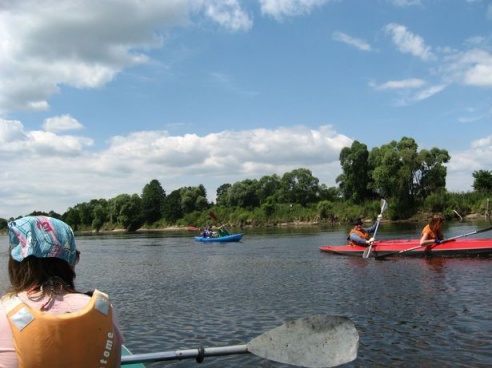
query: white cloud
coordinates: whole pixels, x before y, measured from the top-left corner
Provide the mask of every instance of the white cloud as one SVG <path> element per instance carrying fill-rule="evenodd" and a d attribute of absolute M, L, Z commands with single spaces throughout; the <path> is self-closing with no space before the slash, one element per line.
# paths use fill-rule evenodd
<path fill-rule="evenodd" d="M 404 26 L 396 23 L 392 23 L 385 26 L 384 29 L 386 32 L 390 34 L 394 43 L 402 53 L 408 53 L 421 59 L 427 61 L 435 59 L 435 57 L 431 50 L 431 47 L 426 45 L 422 37 L 418 36 L 407 30 L 408 29 Z"/>
<path fill-rule="evenodd" d="M 43 127 L 46 131 L 53 132 L 57 132 L 69 130 L 75 130 L 82 129 L 84 126 L 71 116 L 66 114 L 67 115 L 58 116 L 45 119 L 43 123 Z"/>
<path fill-rule="evenodd" d="M 447 59 L 448 64 L 442 67 L 442 71 L 446 78 L 466 85 L 482 87 L 492 87 L 492 54 L 484 50 L 478 49 L 472 49 L 461 53 L 457 53 L 449 56 Z"/>
<path fill-rule="evenodd" d="M 463 151 L 449 152 L 452 158 L 447 166 L 448 167 L 447 184 L 448 190 L 455 191 L 467 191 L 462 188 L 468 188 L 471 192 L 473 183 L 473 172 L 476 171 L 492 167 L 492 135 L 472 142 L 469 149 Z"/>
<path fill-rule="evenodd" d="M 204 14 L 224 27 L 236 31 L 242 30 L 246 31 L 253 27 L 253 22 L 250 17 L 240 6 L 237 0 L 220 1 L 216 0 L 214 1 L 204 2 Z"/>
<path fill-rule="evenodd" d="M 363 51 L 371 51 L 371 45 L 364 41 L 350 36 L 342 32 L 337 31 L 333 33 L 333 38 L 334 40 L 342 42 L 355 47 Z"/>
<path fill-rule="evenodd" d="M 151 49 L 163 46 L 164 34 L 173 26 L 190 24 L 192 15 L 199 12 L 229 30 L 248 30 L 252 25 L 251 19 L 241 8 L 237 0 L 218 1 L 214 0 L 191 1 L 187 0 L 144 0 L 145 4 L 131 0 L 104 2 L 89 0 L 56 1 L 52 0 L 24 0 L 9 2 L 0 9 L 0 81 L 1 91 L 0 98 L 0 115 L 5 116 L 8 111 L 35 110 L 49 110 L 49 97 L 58 92 L 61 85 L 83 88 L 98 88 L 113 80 L 125 68 L 152 62 L 146 53 Z"/>
<path fill-rule="evenodd" d="M 268 15 L 278 20 L 282 20 L 283 18 L 288 17 L 304 15 L 308 14 L 316 7 L 318 7 L 332 0 L 259 0 L 261 6 L 261 10 L 262 14 Z"/>
<path fill-rule="evenodd" d="M 419 88 L 425 85 L 426 83 L 424 80 L 412 78 L 413 79 L 410 79 L 390 81 L 377 85 L 375 83 L 371 83 L 370 85 L 377 90 L 389 90 L 400 89 L 415 88 Z"/>
<path fill-rule="evenodd" d="M 184 186 L 204 185 L 207 189 L 210 199 L 214 201 L 216 190 L 220 185 L 276 173 L 280 175 L 300 167 L 308 168 L 327 186 L 336 186 L 335 179 L 339 174 L 339 152 L 343 147 L 351 145 L 352 139 L 338 133 L 330 126 L 322 126 L 317 129 L 312 129 L 302 126 L 274 129 L 259 129 L 240 131 L 226 131 L 200 136 L 193 134 L 174 136 L 165 131 L 142 131 L 114 137 L 108 142 L 108 147 L 100 151 L 86 150 L 93 142 L 87 137 L 60 135 L 52 132 L 27 131 L 20 122 L 0 120 L 0 177 L 2 181 L 2 194 L 0 198 L 0 217 L 6 218 L 30 213 L 34 210 L 64 212 L 70 207 L 79 203 L 99 198 L 112 198 L 121 193 L 140 193 L 144 185 L 154 179 L 159 180 L 167 193 Z"/>
<path fill-rule="evenodd" d="M 418 0 L 390 0 L 391 3 L 393 3 L 393 5 L 401 7 L 413 6 L 420 5 L 422 1 Z"/>

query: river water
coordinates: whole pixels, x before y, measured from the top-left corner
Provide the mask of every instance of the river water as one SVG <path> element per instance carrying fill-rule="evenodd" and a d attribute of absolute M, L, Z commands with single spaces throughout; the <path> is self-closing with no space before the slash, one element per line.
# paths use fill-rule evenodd
<path fill-rule="evenodd" d="M 360 344 L 357 359 L 343 367 L 491 367 L 492 361 L 492 258 L 426 259 L 394 258 L 383 261 L 332 255 L 318 251 L 320 245 L 344 244 L 348 227 L 337 227 L 247 231 L 241 243 L 203 244 L 194 241 L 192 231 L 174 232 L 77 236 L 77 244 L 82 253 L 77 270 L 76 286 L 82 291 L 97 288 L 110 294 L 117 309 L 126 344 L 134 353 L 143 353 L 207 347 L 245 344 L 255 337 L 289 320 L 315 315 L 341 315 L 349 317 L 355 324 L 360 336 Z M 208 358 L 198 367 L 290 367 L 248 354 Z M 378 239 L 416 237 L 424 224 L 389 225 L 384 223 L 378 230 Z M 445 228 L 445 237 L 451 237 L 491 226 L 486 223 L 455 223 Z M 197 363 L 193 359 L 148 364 L 147 367 L 196 367 Z M 7 265 L 7 237 L 0 238 L 0 263 Z M 2 266 L 0 276 L 2 291 L 7 285 L 6 267 Z M 475 237 L 490 237 L 491 233 L 480 233 Z"/>

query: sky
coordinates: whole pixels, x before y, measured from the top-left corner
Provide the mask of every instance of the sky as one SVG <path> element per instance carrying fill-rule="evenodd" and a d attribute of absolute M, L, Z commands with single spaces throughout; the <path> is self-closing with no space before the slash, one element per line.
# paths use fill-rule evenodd
<path fill-rule="evenodd" d="M 341 149 L 358 140 L 370 149 L 407 137 L 415 139 L 420 150 L 436 147 L 447 150 L 452 158 L 447 165 L 447 190 L 455 192 L 473 191 L 473 171 L 492 169 L 492 0 L 115 0 L 1 0 L 0 13 L 0 218 L 16 217 L 38 211 L 64 213 L 72 206 L 95 199 L 110 199 L 122 194 L 141 194 L 144 186 L 156 178 L 167 194 L 182 187 L 204 185 L 212 202 L 220 185 L 306 168 L 327 187 L 337 186 L 336 177 L 341 174 L 339 156 Z"/>

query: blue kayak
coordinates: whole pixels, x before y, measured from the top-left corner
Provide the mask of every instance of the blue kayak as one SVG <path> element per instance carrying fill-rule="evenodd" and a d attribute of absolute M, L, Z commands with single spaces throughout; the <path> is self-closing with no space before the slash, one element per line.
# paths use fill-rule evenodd
<path fill-rule="evenodd" d="M 242 239 L 243 235 L 243 233 L 237 233 L 239 234 L 234 234 L 216 237 L 211 237 L 195 236 L 195 240 L 199 242 L 238 242 Z"/>

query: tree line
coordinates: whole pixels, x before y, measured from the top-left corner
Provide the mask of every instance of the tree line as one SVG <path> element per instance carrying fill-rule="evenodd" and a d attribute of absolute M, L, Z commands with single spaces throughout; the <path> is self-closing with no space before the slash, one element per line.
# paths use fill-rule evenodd
<path fill-rule="evenodd" d="M 204 185 L 179 188 L 168 194 L 156 178 L 143 187 L 141 194 L 122 194 L 110 199 L 95 199 L 75 205 L 62 214 L 34 211 L 31 215 L 47 215 L 61 219 L 77 230 L 94 230 L 123 228 L 127 231 L 176 225 L 181 226 L 201 224 L 211 221 L 207 215 L 211 209 L 220 214 L 221 221 L 237 226 L 275 224 L 280 222 L 301 221 L 346 221 L 359 216 L 375 216 L 379 211 L 379 200 L 384 197 L 391 205 L 385 216 L 393 220 L 408 219 L 419 211 L 440 212 L 452 217 L 454 213 L 488 212 L 488 197 L 492 192 L 492 171 L 480 170 L 473 173 L 473 191 L 464 193 L 450 193 L 445 189 L 447 172 L 445 165 L 451 158 L 447 150 L 436 148 L 419 150 L 414 138 L 403 137 L 399 142 L 393 141 L 369 151 L 366 145 L 356 140 L 350 146 L 342 149 L 339 156 L 342 172 L 336 179 L 337 187 L 327 187 L 306 168 L 298 168 L 280 176 L 276 174 L 266 175 L 258 179 L 246 179 L 238 182 L 222 184 L 216 191 L 216 203 L 209 202 Z M 0 227 L 6 226 L 6 220 L 1 220 Z"/>

